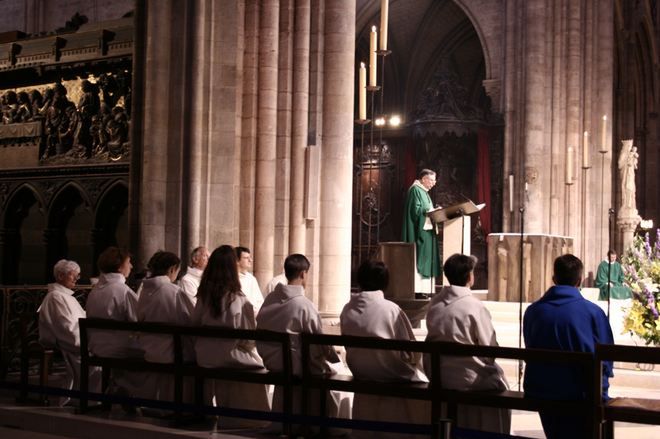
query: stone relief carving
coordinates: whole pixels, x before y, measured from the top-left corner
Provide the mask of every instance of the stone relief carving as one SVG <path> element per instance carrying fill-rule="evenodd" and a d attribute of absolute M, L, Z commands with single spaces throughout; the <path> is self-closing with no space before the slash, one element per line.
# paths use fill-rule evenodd
<path fill-rule="evenodd" d="M 473 120 L 480 120 L 484 118 L 483 110 L 473 105 L 470 101 L 468 90 L 461 82 L 458 75 L 451 66 L 449 60 L 443 59 L 428 84 L 422 91 L 417 102 L 417 107 L 413 113 L 413 119 L 419 121 L 430 121 L 440 119 Z"/>
<path fill-rule="evenodd" d="M 129 138 L 131 90 L 130 73 L 122 70 L 100 75 L 99 77 L 54 84 L 46 87 L 20 90 L 7 90 L 0 96 L 0 112 L 2 119 L 0 126 L 0 144 L 7 146 L 18 146 L 26 144 L 39 144 L 39 163 L 43 165 L 88 163 L 93 162 L 127 161 L 130 153 L 130 142 Z"/>

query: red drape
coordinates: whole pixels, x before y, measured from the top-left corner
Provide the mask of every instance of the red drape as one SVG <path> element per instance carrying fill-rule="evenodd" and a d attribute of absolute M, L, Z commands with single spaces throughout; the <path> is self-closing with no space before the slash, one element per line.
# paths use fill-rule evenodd
<path fill-rule="evenodd" d="M 477 203 L 485 203 L 486 207 L 480 211 L 480 218 L 483 231 L 487 236 L 491 231 L 491 201 L 490 197 L 491 187 L 489 153 L 489 131 L 485 128 L 480 128 L 478 132 L 477 159 Z"/>

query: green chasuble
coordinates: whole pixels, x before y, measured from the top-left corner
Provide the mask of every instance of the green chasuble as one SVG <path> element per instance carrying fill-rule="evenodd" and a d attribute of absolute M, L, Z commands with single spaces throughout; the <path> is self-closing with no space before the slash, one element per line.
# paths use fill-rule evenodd
<path fill-rule="evenodd" d="M 599 264 L 595 282 L 595 286 L 600 289 L 599 300 L 607 300 L 608 290 L 608 270 L 611 284 L 610 289 L 610 298 L 615 299 L 626 299 L 631 297 L 631 293 L 629 288 L 623 285 L 624 277 L 623 270 L 621 264 L 615 261 L 612 265 L 610 269 L 608 269 L 608 262 L 604 260 Z"/>
<path fill-rule="evenodd" d="M 416 243 L 417 270 L 424 278 L 440 276 L 440 260 L 438 252 L 437 236 L 434 229 L 428 230 L 424 230 L 424 225 L 426 221 L 426 212 L 433 208 L 433 204 L 429 195 L 419 183 L 415 182 L 408 190 L 405 206 L 402 234 L 402 240 L 406 242 L 412 242 Z"/>

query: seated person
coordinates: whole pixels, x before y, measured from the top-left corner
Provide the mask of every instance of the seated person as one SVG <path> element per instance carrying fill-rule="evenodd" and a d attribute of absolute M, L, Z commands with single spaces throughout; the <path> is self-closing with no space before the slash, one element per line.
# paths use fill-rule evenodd
<path fill-rule="evenodd" d="M 239 246 L 235 248 L 237 259 L 237 265 L 239 273 L 239 279 L 242 291 L 254 308 L 254 315 L 256 316 L 264 301 L 264 299 L 256 277 L 248 270 L 252 269 L 253 263 L 253 259 L 250 250 L 245 247 Z"/>
<path fill-rule="evenodd" d="M 98 318 L 129 322 L 137 322 L 137 295 L 125 282 L 131 271 L 132 267 L 130 254 L 125 250 L 115 247 L 109 247 L 99 255 L 97 264 L 100 274 L 99 279 L 90 292 L 86 304 L 87 316 L 91 318 Z M 139 346 L 137 336 L 127 331 L 97 330 L 89 330 L 89 347 L 92 354 L 102 357 L 115 358 L 143 358 L 143 352 Z M 138 392 L 145 376 L 141 373 L 126 371 L 116 369 L 112 371 L 112 384 L 116 389 L 117 393 L 140 396 Z"/>
<path fill-rule="evenodd" d="M 236 251 L 230 245 L 223 245 L 212 252 L 198 290 L 197 302 L 192 318 L 192 324 L 196 326 L 209 326 L 240 329 L 256 329 L 256 324 L 253 306 L 242 291 L 239 279 Z M 203 367 L 223 367 L 260 370 L 264 369 L 263 361 L 257 352 L 254 340 L 239 340 L 202 337 L 197 337 L 194 345 L 197 364 Z M 264 384 L 215 380 L 207 380 L 205 392 L 205 404 L 210 405 L 214 397 L 217 406 L 228 408 L 247 409 L 263 411 L 270 411 L 267 388 Z M 265 426 L 264 422 L 238 418 L 227 418 L 221 417 L 219 423 L 222 428 L 232 427 L 236 428 Z"/>
<path fill-rule="evenodd" d="M 526 348 L 580 352 L 594 352 L 596 344 L 613 344 L 612 330 L 605 314 L 599 306 L 583 298 L 577 287 L 580 285 L 583 273 L 583 263 L 571 253 L 555 258 L 553 276 L 554 285 L 542 297 L 527 308 L 523 321 L 523 333 Z M 587 384 L 583 371 L 580 367 L 557 363 L 542 363 L 529 361 L 526 366 L 523 385 L 526 397 L 554 400 L 580 400 L 586 398 Z M 539 412 L 545 434 L 548 439 L 574 439 L 591 437 L 591 425 L 587 426 L 583 416 L 573 416 L 544 411 Z M 611 361 L 604 361 L 602 375 L 603 400 L 608 400 L 609 377 L 613 376 Z"/>
<path fill-rule="evenodd" d="M 79 319 L 86 317 L 85 312 L 74 296 L 73 290 L 80 275 L 80 267 L 76 262 L 63 259 L 56 263 L 53 269 L 55 283 L 48 284 L 48 292 L 38 310 L 39 318 L 39 342 L 46 348 L 58 348 L 64 357 L 66 368 L 64 388 L 71 390 L 79 390 L 80 378 L 80 342 Z M 90 368 L 89 390 L 97 393 L 100 389 L 100 368 Z M 70 398 L 64 397 L 59 400 L 61 405 L 67 404 Z"/>
<path fill-rule="evenodd" d="M 286 284 L 279 283 L 271 293 L 267 295 L 257 317 L 257 328 L 273 331 L 294 334 L 306 333 L 317 334 L 322 333 L 322 323 L 321 318 L 314 304 L 304 296 L 310 264 L 307 258 L 301 254 L 292 254 L 286 258 L 284 265 L 287 280 Z M 331 346 L 312 346 L 310 354 L 311 359 L 310 372 L 317 374 L 327 374 L 334 373 L 331 363 L 341 366 L 341 360 Z M 280 345 L 273 343 L 257 342 L 257 348 L 264 361 L 265 366 L 272 371 L 282 372 L 282 358 Z M 291 339 L 291 351 L 294 376 L 302 376 L 301 364 L 300 338 L 294 335 Z M 336 417 L 340 414 L 341 392 L 330 392 L 327 399 L 327 416 Z M 273 411 L 283 411 L 283 396 L 281 387 L 277 385 L 273 399 Z M 294 413 L 301 413 L 301 394 L 297 388 L 293 396 L 294 401 L 293 405 Z M 307 409 L 307 414 L 314 415 L 318 414 L 318 407 Z M 350 407 L 341 416 L 350 418 Z M 312 396 L 311 404 L 318 402 L 318 396 Z M 350 400 L 345 405 L 350 405 Z"/>
<path fill-rule="evenodd" d="M 358 268 L 358 283 L 362 292 L 351 294 L 350 300 L 344 307 L 340 316 L 341 335 L 359 336 L 401 340 L 415 340 L 410 321 L 398 305 L 384 298 L 383 290 L 388 286 L 389 272 L 384 263 L 379 261 L 366 261 Z M 354 376 L 361 379 L 387 382 L 402 381 L 429 382 L 423 371 L 421 354 L 416 353 L 356 348 L 347 348 L 346 358 L 348 366 Z M 354 400 L 352 418 L 359 419 L 427 424 L 430 420 L 430 405 L 425 401 L 356 394 Z M 370 434 L 363 432 L 353 431 L 353 437 L 392 437 L 388 434 L 377 432 Z M 401 434 L 393 437 L 403 437 Z"/>
<path fill-rule="evenodd" d="M 624 279 L 624 273 L 621 265 L 617 260 L 617 255 L 616 251 L 610 249 L 607 254 L 607 260 L 603 260 L 598 266 L 595 285 L 600 290 L 599 295 L 599 300 L 606 301 L 609 297 L 612 299 L 627 299 L 631 297 L 631 291 L 627 286 L 623 285 Z"/>
<path fill-rule="evenodd" d="M 187 270 L 185 275 L 179 280 L 179 285 L 184 292 L 186 294 L 190 297 L 193 308 L 196 303 L 196 297 L 203 272 L 208 262 L 209 252 L 207 248 L 203 246 L 195 248 L 191 253 L 191 263 Z"/>
<path fill-rule="evenodd" d="M 138 322 L 155 322 L 176 325 L 188 325 L 190 321 L 190 310 L 192 306 L 190 299 L 175 282 L 180 268 L 180 259 L 173 252 L 157 251 L 149 262 L 148 266 L 150 277 L 143 281 L 141 294 L 138 301 Z M 172 336 L 142 333 L 140 337 L 140 345 L 144 353 L 144 359 L 150 362 L 165 363 L 174 363 L 174 341 Z M 151 374 L 148 380 L 144 394 L 149 398 L 172 401 L 174 393 L 173 380 L 172 376 L 167 374 Z M 184 339 L 184 360 L 193 360 L 192 345 L 187 346 Z"/>
<path fill-rule="evenodd" d="M 434 295 L 429 305 L 426 320 L 428 330 L 427 341 L 441 341 L 484 346 L 497 346 L 496 335 L 489 312 L 480 300 L 472 295 L 470 289 L 474 282 L 474 268 L 477 262 L 475 257 L 455 253 L 447 259 L 443 267 L 443 272 L 449 282 L 449 286 L 444 286 L 438 294 Z M 440 359 L 441 388 L 460 390 L 507 390 L 508 386 L 503 371 L 492 358 L 456 356 L 447 356 Z M 492 432 L 510 434 L 511 410 L 467 405 L 459 405 L 455 423 L 459 427 Z M 425 359 L 426 376 L 431 376 L 434 371 L 430 370 L 430 360 Z"/>

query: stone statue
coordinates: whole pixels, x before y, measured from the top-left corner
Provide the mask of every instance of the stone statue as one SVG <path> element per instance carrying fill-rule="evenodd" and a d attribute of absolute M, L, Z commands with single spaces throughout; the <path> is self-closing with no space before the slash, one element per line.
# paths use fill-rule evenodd
<path fill-rule="evenodd" d="M 635 180 L 635 169 L 637 168 L 639 155 L 636 147 L 633 146 L 633 139 L 628 140 L 622 140 L 622 146 L 618 161 L 618 166 L 620 174 L 621 188 L 621 205 L 618 212 L 617 220 L 622 248 L 627 249 L 633 241 L 634 233 L 641 219 L 636 208 L 636 202 L 635 195 L 636 191 Z"/>
<path fill-rule="evenodd" d="M 633 144 L 633 140 L 624 140 L 618 161 L 618 166 L 620 174 L 622 201 L 621 209 L 637 213 L 635 195 L 636 191 L 635 180 L 635 169 L 637 168 L 639 155 L 636 148 Z"/>

